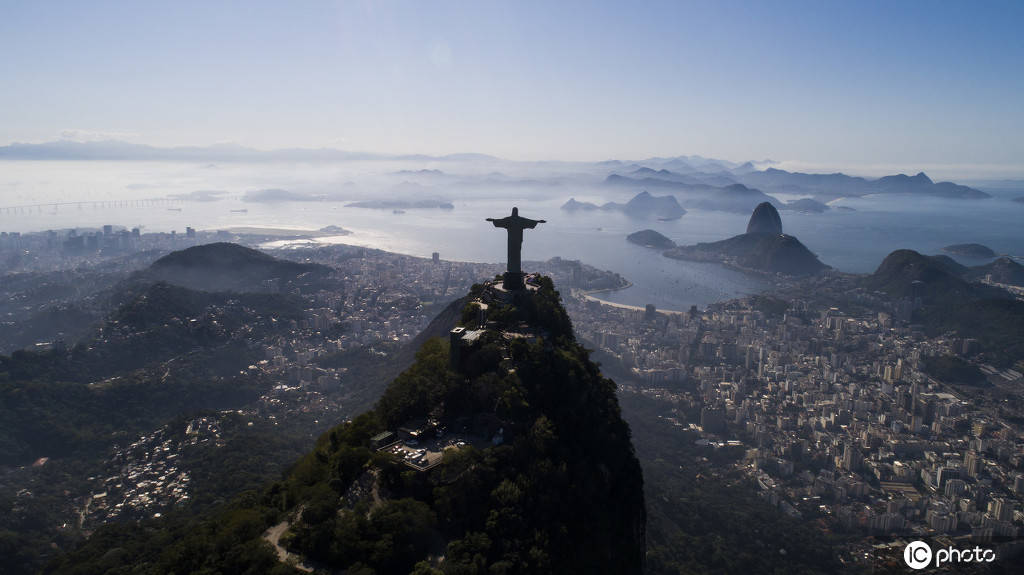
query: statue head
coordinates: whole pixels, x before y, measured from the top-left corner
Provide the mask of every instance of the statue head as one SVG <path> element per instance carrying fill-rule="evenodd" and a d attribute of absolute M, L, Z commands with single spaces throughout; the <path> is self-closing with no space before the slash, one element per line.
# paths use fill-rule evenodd
<path fill-rule="evenodd" d="M 518 209 L 517 207 L 513 207 L 512 210 L 512 216 L 518 216 Z"/>

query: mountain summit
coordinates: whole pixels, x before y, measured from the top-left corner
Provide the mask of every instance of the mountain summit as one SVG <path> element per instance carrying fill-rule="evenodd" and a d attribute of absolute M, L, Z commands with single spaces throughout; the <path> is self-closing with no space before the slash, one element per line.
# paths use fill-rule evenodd
<path fill-rule="evenodd" d="M 499 281 L 474 285 L 468 296 L 452 304 L 443 316 L 462 315 L 447 337 L 426 340 L 413 364 L 390 384 L 373 409 L 322 434 L 312 452 L 297 461 L 287 477 L 256 494 L 246 494 L 193 526 L 134 529 L 92 538 L 86 546 L 50 566 L 49 573 L 113 572 L 130 565 L 134 572 L 297 573 L 296 568 L 306 571 L 370 574 L 521 573 L 641 573 L 644 567 L 646 522 L 642 472 L 631 442 L 629 426 L 622 419 L 613 381 L 605 378 L 573 335 L 571 323 L 550 278 L 527 275 L 523 290 L 505 291 Z"/>
<path fill-rule="evenodd" d="M 231 243 L 210 243 L 196 246 L 173 252 L 157 260 L 136 278 L 152 281 L 161 281 L 187 288 L 204 291 L 231 291 L 238 292 L 267 291 L 272 282 L 279 288 L 294 283 L 309 283 L 321 280 L 329 274 L 329 268 L 318 264 L 299 263 L 275 258 L 257 250 Z"/>
<path fill-rule="evenodd" d="M 749 220 L 746 230 L 747 234 L 763 233 L 768 234 L 778 235 L 782 234 L 782 224 L 780 215 L 774 206 L 768 202 L 763 202 L 756 207 Z"/>

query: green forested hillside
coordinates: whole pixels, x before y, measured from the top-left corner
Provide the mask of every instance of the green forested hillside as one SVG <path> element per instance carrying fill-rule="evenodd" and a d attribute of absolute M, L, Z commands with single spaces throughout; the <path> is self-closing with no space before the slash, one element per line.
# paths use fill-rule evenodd
<path fill-rule="evenodd" d="M 278 543 L 310 565 L 356 573 L 640 573 L 643 564 L 645 528 L 642 478 L 626 424 L 621 420 L 613 382 L 604 378 L 572 335 L 571 326 L 550 280 L 542 280 L 538 291 L 490 305 L 485 332 L 454 369 L 449 360 L 449 344 L 439 338 L 423 344 L 415 363 L 393 381 L 374 409 L 323 434 L 312 452 L 300 459 L 283 480 L 237 500 L 210 517 L 156 523 L 138 531 L 114 526 L 102 529 L 79 550 L 57 560 L 47 573 L 208 573 L 286 571 L 261 533 L 277 524 L 284 532 Z M 446 450 L 439 464 L 426 471 L 415 470 L 391 453 L 372 449 L 372 436 L 426 418 L 437 428 L 470 439 L 462 448 Z M 477 286 L 472 295 L 485 298 L 496 295 L 490 287 Z M 468 303 L 466 319 L 479 317 Z"/>
<path fill-rule="evenodd" d="M 189 410 L 235 405 L 256 397 L 271 384 L 253 375 L 239 376 L 239 371 L 262 356 L 245 341 L 266 335 L 282 327 L 285 321 L 301 317 L 301 305 L 286 296 L 264 294 L 220 294 L 199 292 L 159 283 L 129 294 L 124 304 L 114 311 L 96 335 L 69 349 L 59 348 L 42 352 L 19 351 L 0 358 L 0 465 L 23 464 L 41 456 L 59 457 L 103 446 L 115 432 L 132 433 Z M 168 370 L 160 364 L 174 359 L 174 370 Z"/>

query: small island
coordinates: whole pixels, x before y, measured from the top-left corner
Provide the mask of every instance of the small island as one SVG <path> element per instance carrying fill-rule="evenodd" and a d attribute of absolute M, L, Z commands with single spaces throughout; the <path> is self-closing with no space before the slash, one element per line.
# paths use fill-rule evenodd
<path fill-rule="evenodd" d="M 664 250 L 676 247 L 676 243 L 672 240 L 664 235 L 652 229 L 645 229 L 628 235 L 626 238 L 629 242 L 646 247 L 660 249 Z"/>
<path fill-rule="evenodd" d="M 983 259 L 996 257 L 997 254 L 989 247 L 975 243 L 966 243 L 964 244 L 956 244 L 943 247 L 942 251 L 948 254 L 969 258 Z"/>
<path fill-rule="evenodd" d="M 323 234 L 342 235 L 344 236 L 351 235 L 353 232 L 342 227 L 335 225 L 329 225 L 319 229 L 318 231 Z"/>
<path fill-rule="evenodd" d="M 1024 196 L 1019 197 L 1015 198 L 1012 201 L 1019 203 L 1024 203 Z"/>
<path fill-rule="evenodd" d="M 672 248 L 665 251 L 663 255 L 674 259 L 720 263 L 732 266 L 743 271 L 762 272 L 792 276 L 813 275 L 830 268 L 824 264 L 794 236 L 783 234 L 781 219 L 776 208 L 767 201 L 756 207 L 749 220 L 746 233 L 720 241 Z"/>
<path fill-rule="evenodd" d="M 781 206 L 781 209 L 786 210 L 794 211 L 802 213 L 823 213 L 831 208 L 826 204 L 810 198 L 803 198 L 797 200 L 791 201 Z"/>

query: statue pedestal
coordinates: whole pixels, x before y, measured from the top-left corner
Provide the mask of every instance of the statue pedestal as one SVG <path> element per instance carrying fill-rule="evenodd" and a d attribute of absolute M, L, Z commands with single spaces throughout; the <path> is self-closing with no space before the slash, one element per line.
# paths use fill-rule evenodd
<path fill-rule="evenodd" d="M 514 272 L 507 271 L 503 275 L 502 287 L 508 291 L 513 291 L 524 290 L 525 288 L 524 278 L 526 274 L 522 272 Z"/>

